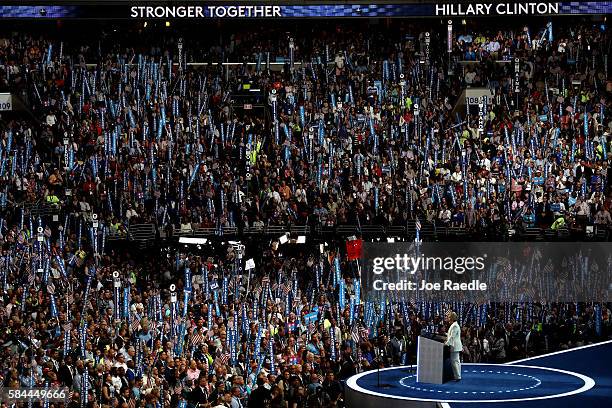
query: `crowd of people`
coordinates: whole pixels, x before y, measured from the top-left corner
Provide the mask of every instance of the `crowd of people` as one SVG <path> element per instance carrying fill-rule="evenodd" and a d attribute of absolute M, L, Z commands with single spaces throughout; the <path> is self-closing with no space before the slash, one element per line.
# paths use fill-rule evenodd
<path fill-rule="evenodd" d="M 610 92 L 605 57 L 609 38 L 597 27 L 582 26 L 565 33 L 559 26 L 555 41 L 526 41 L 527 31 L 520 31 L 508 44 L 507 51 L 521 62 L 517 74 L 513 63 L 499 64 L 491 56 L 478 64 L 454 62 L 462 57 L 466 34 L 454 46 L 449 69 L 448 56 L 435 31 L 426 47 L 422 31 L 392 47 L 381 33 L 347 43 L 300 45 L 297 37 L 285 51 L 290 55 L 282 72 L 266 69 L 269 58 L 262 51 L 249 56 L 257 64 L 223 68 L 186 65 L 189 41 L 179 53 L 177 41 L 163 52 L 151 46 L 154 56 L 117 46 L 98 60 L 86 60 L 92 50 L 74 46 L 74 55 L 63 52 L 64 43 L 54 44 L 27 38 L 12 39 L 5 51 L 4 81 L 13 89 L 27 93 L 29 103 L 41 114 L 42 123 L 33 129 L 31 121 L 12 121 L 4 135 L 4 170 L 10 182 L 2 193 L 5 207 L 26 197 L 62 202 L 70 212 L 96 211 L 122 225 L 133 221 L 191 227 L 305 224 L 405 224 L 406 220 L 417 218 L 474 229 L 507 226 L 611 225 L 609 204 Z M 491 96 L 481 112 L 459 100 L 465 86 L 490 88 Z M 236 92 L 246 86 L 262 90 L 258 101 L 268 112 L 243 110 Z M 231 40 L 229 50 L 254 42 Z M 375 48 L 380 58 L 374 61 L 368 53 Z M 45 164 L 37 179 L 35 164 Z M 68 187 L 75 193 L 66 198 L 64 189 Z"/>
<path fill-rule="evenodd" d="M 107 243 L 108 236 L 125 234 L 134 223 L 153 223 L 159 231 L 274 225 L 404 224 L 411 219 L 481 231 L 525 227 L 610 226 L 611 83 L 608 79 L 609 34 L 596 25 L 561 22 L 529 29 L 520 26 L 497 35 L 463 26 L 447 52 L 446 32 L 413 25 L 372 26 L 368 33 L 341 24 L 287 34 L 280 28 L 257 31 L 248 27 L 206 46 L 191 33 L 156 36 L 122 27 L 115 33 L 73 39 L 51 34 L 7 33 L 0 42 L 0 86 L 24 102 L 24 112 L 2 114 L 0 156 L 0 275 L 2 288 L 0 370 L 5 387 L 69 387 L 69 406 L 152 407 L 322 407 L 343 406 L 343 381 L 354 373 L 384 365 L 415 363 L 416 339 L 421 330 L 442 331 L 445 310 L 456 310 L 463 326 L 465 361 L 504 361 L 601 340 L 612 335 L 609 304 L 428 304 L 397 302 L 376 305 L 360 297 L 356 265 L 339 250 L 288 257 L 271 247 L 255 258 L 254 266 L 247 265 L 239 247 L 203 256 L 184 253 L 144 256 Z M 483 106 L 465 104 L 462 92 L 468 86 L 488 89 L 492 95 Z M 36 217 L 30 206 L 41 203 L 58 210 L 48 217 Z M 237 66 L 197 63 L 238 62 Z"/>

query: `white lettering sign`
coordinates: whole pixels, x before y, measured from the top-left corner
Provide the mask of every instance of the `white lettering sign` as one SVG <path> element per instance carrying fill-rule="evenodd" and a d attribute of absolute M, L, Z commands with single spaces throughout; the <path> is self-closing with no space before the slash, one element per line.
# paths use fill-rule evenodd
<path fill-rule="evenodd" d="M 560 3 L 552 2 L 498 3 L 478 3 L 435 4 L 435 10 L 436 16 L 473 16 L 477 15 L 481 16 L 494 15 L 550 15 L 559 14 L 560 7 Z"/>
<path fill-rule="evenodd" d="M 242 5 L 238 6 L 131 6 L 129 15 L 133 18 L 203 18 L 207 17 L 218 18 L 224 18 L 228 17 L 232 18 L 267 17 L 282 17 L 281 7 L 274 5 L 263 5 L 259 6 L 249 5 Z"/>

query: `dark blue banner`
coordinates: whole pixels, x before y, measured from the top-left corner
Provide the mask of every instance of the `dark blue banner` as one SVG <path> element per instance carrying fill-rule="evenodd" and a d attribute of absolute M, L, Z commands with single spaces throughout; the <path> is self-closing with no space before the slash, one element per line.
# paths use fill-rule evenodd
<path fill-rule="evenodd" d="M 498 16 L 545 16 L 587 14 L 608 14 L 612 12 L 612 2 L 486 2 L 452 3 L 443 2 L 427 4 L 359 4 L 271 5 L 266 3 L 202 4 L 168 5 L 80 5 L 0 5 L 0 18 L 28 18 L 37 19 L 76 18 L 178 19 L 219 18 L 286 18 L 399 17 L 475 17 Z"/>

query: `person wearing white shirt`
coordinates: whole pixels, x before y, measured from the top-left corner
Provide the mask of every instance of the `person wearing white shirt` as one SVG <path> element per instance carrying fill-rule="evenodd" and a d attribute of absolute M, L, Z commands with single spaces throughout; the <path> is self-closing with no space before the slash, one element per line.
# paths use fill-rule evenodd
<path fill-rule="evenodd" d="M 460 354 L 463 349 L 463 346 L 461 340 L 461 330 L 457 320 L 458 320 L 456 312 L 449 311 L 446 315 L 446 321 L 451 324 L 448 330 L 445 345 L 450 346 L 450 356 L 454 379 L 455 382 L 461 380 L 461 371 Z"/>
<path fill-rule="evenodd" d="M 480 165 L 486 169 L 488 171 L 492 170 L 491 169 L 491 162 L 489 158 L 485 156 L 481 159 L 480 164 Z"/>
<path fill-rule="evenodd" d="M 451 176 L 451 180 L 456 183 L 458 183 L 462 181 L 462 174 L 460 170 L 457 165 L 457 167 L 455 171 Z"/>
<path fill-rule="evenodd" d="M 306 190 L 300 186 L 297 190 L 296 188 L 295 196 L 298 202 L 302 202 L 306 204 L 307 204 L 307 201 Z"/>
<path fill-rule="evenodd" d="M 46 117 L 46 122 L 48 126 L 53 126 L 55 125 L 57 121 L 55 115 L 51 113 L 49 113 Z"/>
<path fill-rule="evenodd" d="M 341 71 L 344 67 L 345 60 L 344 58 L 341 54 L 337 54 L 334 61 L 337 69 Z"/>
<path fill-rule="evenodd" d="M 126 212 L 126 217 L 128 220 L 128 222 L 131 218 L 139 216 L 135 209 L 134 210 L 130 204 L 128 207 L 128 209 Z"/>

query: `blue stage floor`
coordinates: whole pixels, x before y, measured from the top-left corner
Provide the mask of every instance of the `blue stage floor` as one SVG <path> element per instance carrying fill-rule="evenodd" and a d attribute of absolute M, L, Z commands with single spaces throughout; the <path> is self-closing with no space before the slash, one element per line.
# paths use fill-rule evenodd
<path fill-rule="evenodd" d="M 380 383 L 389 385 L 384 388 L 378 387 L 378 374 L 375 370 L 350 378 L 347 384 L 351 389 L 370 395 L 388 398 L 389 408 L 394 406 L 393 400 L 416 401 L 435 401 L 444 402 L 443 408 L 486 408 L 503 406 L 505 408 L 555 408 L 559 407 L 578 408 L 612 408 L 612 341 L 600 344 L 502 365 L 474 364 L 464 364 L 462 368 L 462 381 L 448 383 L 440 385 L 416 383 L 416 374 L 411 367 L 400 367 L 380 370 Z"/>
<path fill-rule="evenodd" d="M 591 389 L 579 394 L 546 400 L 517 402 L 508 402 L 503 404 L 503 408 L 612 408 L 612 341 L 592 346 L 544 356 L 515 362 L 507 365 L 526 365 L 566 370 L 585 375 L 593 379 L 595 385 Z M 445 404 L 445 408 L 475 408 L 474 404 L 458 403 Z M 479 403 L 476 408 L 486 408 L 499 407 L 501 404 L 489 403 Z"/>

